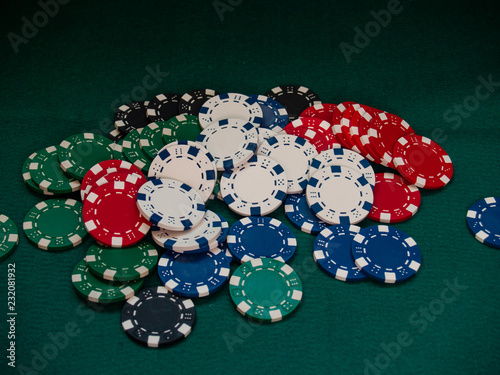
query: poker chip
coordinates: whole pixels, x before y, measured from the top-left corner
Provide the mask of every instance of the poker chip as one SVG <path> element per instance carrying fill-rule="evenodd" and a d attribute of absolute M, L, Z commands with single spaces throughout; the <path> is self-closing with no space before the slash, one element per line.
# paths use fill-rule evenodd
<path fill-rule="evenodd" d="M 453 165 L 449 156 L 438 144 L 426 137 L 413 134 L 409 134 L 398 139 L 394 146 L 393 153 L 393 162 L 399 172 L 406 180 L 420 188 L 431 189 L 438 189 L 443 187 L 449 183 L 453 174 Z"/>
<path fill-rule="evenodd" d="M 207 210 L 200 224 L 185 231 L 171 231 L 161 228 L 155 228 L 152 230 L 152 234 L 154 241 L 165 249 L 180 253 L 191 252 L 189 253 L 202 252 L 206 248 L 212 245 L 214 247 L 218 246 L 218 239 L 222 230 L 222 221 L 218 215 L 212 211 Z"/>
<path fill-rule="evenodd" d="M 344 166 L 358 171 L 363 174 L 363 175 L 371 186 L 375 186 L 375 172 L 369 162 L 359 154 L 347 149 L 340 148 L 327 150 L 322 152 L 312 160 L 309 170 L 309 177 L 310 177 L 319 170 L 326 167 L 334 165 Z"/>
<path fill-rule="evenodd" d="M 165 123 L 162 132 L 163 140 L 165 144 L 168 144 L 180 140 L 184 140 L 195 141 L 199 135 L 202 129 L 200 126 L 197 116 L 187 115 L 179 115 L 172 118 Z"/>
<path fill-rule="evenodd" d="M 140 169 L 132 164 L 126 161 L 120 160 L 108 160 L 97 163 L 93 166 L 85 175 L 81 183 L 81 197 L 83 202 L 86 196 L 94 184 L 100 179 L 104 176 L 111 173 L 120 172 L 124 172 L 136 174 L 142 176 L 143 175 Z"/>
<path fill-rule="evenodd" d="M 293 85 L 283 85 L 271 89 L 266 95 L 278 102 L 284 107 L 288 114 L 289 120 L 290 121 L 296 120 L 304 110 L 310 107 L 321 103 L 321 102 L 317 94 L 308 88 L 303 86 Z"/>
<path fill-rule="evenodd" d="M 13 221 L 10 218 L 3 214 L 0 214 L 0 260 L 1 260 L 9 256 L 15 249 L 19 241 L 19 237 L 17 227 Z"/>
<path fill-rule="evenodd" d="M 198 119 L 199 117 L 200 126 L 205 129 L 210 125 L 226 119 L 239 119 L 256 127 L 260 126 L 263 120 L 263 113 L 259 104 L 249 97 L 245 95 L 234 93 L 227 93 L 225 94 L 220 94 L 206 101 L 200 109 Z"/>
<path fill-rule="evenodd" d="M 242 218 L 230 227 L 227 242 L 228 247 L 233 256 L 242 263 L 258 258 L 269 258 L 278 260 L 282 262 L 286 262 L 291 259 L 295 252 L 297 245 L 297 241 L 292 231 L 284 224 L 280 221 L 276 219 L 268 217 L 258 217 L 253 216 Z"/>
<path fill-rule="evenodd" d="M 113 158 L 117 160 L 120 160 L 127 161 L 127 160 L 123 152 L 122 140 L 120 143 L 114 143 L 110 146 L 113 148 L 113 154 L 114 154 Z"/>
<path fill-rule="evenodd" d="M 169 93 L 167 94 L 160 94 L 155 97 L 148 103 L 146 113 L 148 119 L 152 122 L 167 121 L 173 117 L 179 115 L 179 108 L 180 94 L 175 94 Z"/>
<path fill-rule="evenodd" d="M 320 269 L 330 276 L 338 280 L 350 282 L 363 280 L 368 277 L 361 272 L 354 262 L 352 255 L 352 246 L 353 240 L 362 228 L 355 225 L 339 225 L 331 226 L 322 230 L 316 238 L 313 247 L 313 257 Z"/>
<path fill-rule="evenodd" d="M 84 259 L 78 262 L 73 271 L 71 279 L 74 287 L 78 295 L 89 301 L 96 303 L 101 303 L 105 304 L 123 301 L 133 296 L 141 287 L 144 280 L 140 279 L 126 283 L 114 282 L 104 280 L 93 275 L 90 271 Z"/>
<path fill-rule="evenodd" d="M 421 252 L 415 240 L 402 231 L 393 227 L 382 225 L 362 229 L 353 239 L 352 248 L 352 254 L 356 265 L 361 271 L 372 279 L 386 283 L 396 283 L 404 281 L 415 275 L 419 268 L 421 263 Z"/>
<path fill-rule="evenodd" d="M 287 177 L 282 167 L 272 159 L 258 155 L 254 155 L 248 162 L 230 171 L 223 174 L 220 184 L 221 193 L 224 200 L 230 209 L 240 215 L 245 216 L 255 215 L 260 216 L 266 215 L 276 210 L 282 203 L 286 196 L 287 188 Z"/>
<path fill-rule="evenodd" d="M 471 232 L 479 242 L 483 243 L 491 247 L 500 248 L 500 207 L 498 203 L 500 198 L 496 197 L 487 197 L 476 202 L 469 208 L 466 219 L 468 227 Z"/>
<path fill-rule="evenodd" d="M 332 120 L 332 125 L 331 130 L 340 144 L 345 148 L 349 148 L 346 143 L 343 136 L 341 128 L 341 123 L 343 115 L 347 108 L 356 103 L 354 102 L 346 101 L 338 104 L 333 113 Z"/>
<path fill-rule="evenodd" d="M 335 125 L 335 131 L 337 135 L 341 134 L 342 140 L 344 142 L 339 142 L 344 144 L 347 149 L 352 149 L 354 144 L 351 138 L 350 131 L 350 127 L 351 121 L 355 112 L 361 108 L 360 104 L 356 103 L 349 106 L 343 111 L 342 116 L 340 123 Z"/>
<path fill-rule="evenodd" d="M 261 95 L 253 95 L 248 96 L 257 103 L 261 107 L 263 115 L 262 122 L 260 126 L 261 128 L 265 128 L 276 131 L 281 131 L 289 122 L 288 118 L 288 114 L 283 106 L 278 102 L 274 100 L 267 96 Z"/>
<path fill-rule="evenodd" d="M 189 335 L 195 323 L 196 315 L 195 307 L 193 303 L 190 299 L 183 299 L 171 294 L 168 290 L 163 287 L 153 287 L 141 291 L 135 296 L 127 300 L 122 310 L 121 317 L 121 322 L 123 330 L 133 339 L 149 347 L 157 347 L 171 344 L 180 340 Z"/>
<path fill-rule="evenodd" d="M 268 139 L 259 146 L 257 154 L 269 157 L 282 166 L 288 179 L 287 194 L 294 194 L 301 193 L 307 185 L 307 176 L 310 164 L 313 158 L 318 155 L 316 148 L 304 139 L 293 135 L 279 134 L 280 135 Z"/>
<path fill-rule="evenodd" d="M 128 161 L 140 169 L 145 173 L 150 169 L 151 160 L 147 154 L 141 149 L 140 144 L 140 136 L 143 129 L 140 129 L 136 129 L 129 132 L 125 138 L 122 143 L 123 153 Z"/>
<path fill-rule="evenodd" d="M 349 129 L 350 135 L 353 145 L 352 150 L 360 154 L 368 160 L 381 164 L 381 160 L 372 149 L 369 143 L 368 134 L 370 122 L 374 116 L 382 111 L 363 105 L 361 105 L 354 113 L 351 119 Z"/>
<path fill-rule="evenodd" d="M 258 146 L 260 146 L 265 140 L 275 136 L 279 134 L 278 133 L 274 131 L 267 128 L 265 128 L 259 127 L 261 128 L 256 128 L 256 129 L 258 136 Z"/>
<path fill-rule="evenodd" d="M 179 114 L 185 114 L 189 115 L 198 116 L 200 109 L 205 102 L 209 99 L 220 94 L 212 89 L 197 89 L 184 94 L 179 101 Z"/>
<path fill-rule="evenodd" d="M 148 177 L 157 178 L 165 178 L 174 179 L 184 183 L 195 189 L 200 195 L 204 202 L 208 200 L 215 186 L 217 170 L 215 160 L 205 147 L 195 142 L 189 141 L 178 141 L 167 144 L 160 150 L 149 168 Z"/>
<path fill-rule="evenodd" d="M 235 270 L 230 279 L 229 288 L 231 298 L 239 313 L 245 316 L 262 321 L 273 322 L 280 321 L 294 311 L 300 303 L 302 298 L 302 284 L 298 275 L 289 265 L 278 260 L 266 258 L 258 258 L 242 264 Z"/>
<path fill-rule="evenodd" d="M 324 103 L 320 103 L 314 105 L 307 108 L 300 114 L 300 118 L 304 117 L 311 118 L 317 118 L 326 121 L 332 125 L 332 119 L 334 112 L 338 105 L 334 104 Z"/>
<path fill-rule="evenodd" d="M 28 187 L 30 189 L 35 192 L 39 194 L 48 195 L 54 195 L 54 193 L 49 192 L 42 189 L 32 179 L 29 167 L 32 161 L 37 155 L 40 152 L 44 151 L 44 149 L 38 151 L 33 153 L 27 158 L 23 164 L 22 169 L 22 174 L 23 180 Z"/>
<path fill-rule="evenodd" d="M 361 173 L 353 169 L 343 166 L 333 165 L 319 170 L 311 176 L 307 185 L 306 194 L 307 201 L 312 210 L 320 220 L 324 221 L 330 224 L 356 224 L 363 220 L 368 214 L 372 206 L 373 200 L 373 196 L 372 187 Z"/>
<path fill-rule="evenodd" d="M 147 276 L 156 265 L 158 261 L 158 253 L 152 244 L 143 241 L 131 247 L 119 249 L 115 249 L 94 244 L 87 251 L 85 260 L 92 273 L 105 280 L 116 281 L 129 281 L 141 279 Z"/>
<path fill-rule="evenodd" d="M 44 201 L 37 204 L 26 214 L 23 224 L 23 228 L 27 238 L 41 249 L 54 251 L 70 249 L 80 244 L 87 234 L 82 219 L 82 204 L 74 199 L 62 199 L 58 198 Z"/>
<path fill-rule="evenodd" d="M 218 248 L 216 248 L 207 252 L 195 254 L 181 254 L 168 251 L 163 254 L 158 263 L 158 271 L 160 278 L 166 287 L 170 292 L 183 297 L 204 297 L 213 294 L 222 287 L 229 277 L 230 271 L 230 259 L 226 257 L 225 253 Z"/>
<path fill-rule="evenodd" d="M 41 191 L 46 191 L 55 194 L 64 194 L 74 192 L 80 190 L 80 183 L 77 179 L 70 177 L 63 172 L 59 164 L 58 151 L 57 147 L 52 146 L 36 152 L 31 159 L 28 167 L 31 178 Z"/>
<path fill-rule="evenodd" d="M 141 214 L 138 209 L 136 203 L 138 192 L 140 188 L 136 185 L 125 181 L 115 181 L 103 185 L 94 187 L 86 197 L 83 208 L 83 219 L 86 229 L 93 238 L 104 245 L 119 248 L 131 246 L 137 243 L 143 239 L 149 231 L 151 225 Z"/>
<path fill-rule="evenodd" d="M 301 194 L 288 195 L 285 202 L 285 214 L 292 224 L 305 233 L 317 234 L 330 225 L 318 219 L 309 206 L 305 194 L 301 193 Z"/>
<path fill-rule="evenodd" d="M 106 135 L 107 138 L 114 142 L 118 142 L 122 140 L 125 136 L 125 134 L 120 132 L 120 131 L 115 128 Z"/>
<path fill-rule="evenodd" d="M 383 223 L 397 223 L 411 218 L 418 210 L 421 200 L 420 191 L 416 186 L 409 183 L 402 177 L 391 173 L 377 173 L 375 176 L 375 185 L 373 191 L 373 204 L 368 216 L 369 219 Z"/>
<path fill-rule="evenodd" d="M 339 148 L 340 145 L 330 131 L 331 126 L 329 122 L 316 118 L 300 118 L 293 121 L 286 126 L 283 130 L 288 134 L 295 135 L 305 139 L 315 146 L 318 152 L 320 152 L 332 148 Z"/>
<path fill-rule="evenodd" d="M 142 151 L 149 159 L 153 159 L 161 148 L 165 145 L 162 134 L 166 121 L 160 121 L 151 123 L 144 127 L 140 135 L 140 139 L 139 143 Z"/>
<path fill-rule="evenodd" d="M 199 224 L 204 217 L 206 209 L 203 201 L 200 195 L 192 188 L 186 184 L 172 179 L 163 178 L 161 179 L 153 179 L 142 185 L 137 195 L 137 205 L 142 215 L 152 223 L 164 229 L 176 231 L 181 231 L 189 229 Z"/>
<path fill-rule="evenodd" d="M 398 141 L 399 138 L 408 134 L 415 134 L 414 131 L 406 121 L 395 115 L 386 112 L 382 112 L 372 118 L 369 124 L 370 128 L 368 132 L 369 142 L 373 150 L 389 167 L 394 168 L 392 152 L 394 144 Z"/>
<path fill-rule="evenodd" d="M 146 101 L 135 101 L 130 103 L 122 105 L 118 109 L 115 113 L 114 118 L 114 125 L 116 129 L 122 133 L 127 134 L 134 130 L 143 128 L 151 122 L 147 117 L 147 108 L 150 102 Z"/>
<path fill-rule="evenodd" d="M 109 183 L 116 182 L 120 181 L 130 183 L 138 187 L 142 186 L 147 180 L 142 173 L 140 175 L 135 173 L 123 172 L 114 172 L 105 175 L 98 180 L 92 187 L 90 190 L 92 192 L 92 188 L 96 186 L 100 186 Z"/>
<path fill-rule="evenodd" d="M 111 140 L 97 134 L 89 133 L 83 133 L 71 136 L 62 141 L 57 150 L 61 168 L 65 172 L 70 176 L 81 181 L 89 169 L 96 164 L 105 160 L 113 159 L 114 153 Z"/>
<path fill-rule="evenodd" d="M 225 242 L 229 232 L 229 225 L 227 220 L 223 216 L 219 215 L 214 212 L 218 217 L 218 218 L 221 223 L 221 231 L 216 241 L 214 242 L 210 242 L 206 245 L 201 246 L 200 248 L 196 250 L 188 251 L 188 253 L 200 253 L 207 252 L 214 249 L 218 247 L 222 250 L 226 244 Z M 173 251 L 172 248 L 168 248 L 170 243 L 165 240 L 171 238 L 166 234 L 166 230 L 162 228 L 155 227 L 152 231 L 152 236 L 154 241 L 160 246 L 168 250 Z M 225 254 L 229 253 L 229 249 Z M 232 260 L 232 254 L 231 257 Z"/>
<path fill-rule="evenodd" d="M 258 137 L 257 131 L 253 125 L 249 123 L 244 123 L 240 120 L 235 119 L 222 120 L 207 127 L 201 132 L 196 141 L 206 148 L 213 157 L 218 171 L 230 170 L 248 161 L 254 154 L 257 147 Z"/>

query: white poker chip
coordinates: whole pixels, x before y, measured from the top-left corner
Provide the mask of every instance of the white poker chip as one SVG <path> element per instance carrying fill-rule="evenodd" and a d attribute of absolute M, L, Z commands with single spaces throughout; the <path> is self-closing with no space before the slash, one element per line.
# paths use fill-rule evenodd
<path fill-rule="evenodd" d="M 212 211 L 207 210 L 201 223 L 194 227 L 185 231 L 172 231 L 157 227 L 152 230 L 152 235 L 155 242 L 164 248 L 175 252 L 184 253 L 188 253 L 204 252 L 211 246 L 217 247 L 218 243 L 217 240 L 222 230 L 222 221 L 218 215 Z"/>
<path fill-rule="evenodd" d="M 288 180 L 287 194 L 296 194 L 300 193 L 306 188 L 308 172 L 312 159 L 318 155 L 316 148 L 306 140 L 294 135 L 281 134 L 268 139 L 262 143 L 258 149 L 257 154 L 270 157 L 280 164 L 284 170 Z"/>
<path fill-rule="evenodd" d="M 215 186 L 217 171 L 214 159 L 205 147 L 195 142 L 182 140 L 170 143 L 165 146 L 161 149 L 153 160 L 149 169 L 148 177 L 174 179 L 185 183 L 197 191 L 205 202 L 208 200 Z"/>
<path fill-rule="evenodd" d="M 197 142 L 206 148 L 213 157 L 218 171 L 230 170 L 248 161 L 254 154 L 257 147 L 258 135 L 254 126 L 239 119 L 226 119 L 213 124 L 204 129 L 197 138 Z"/>
<path fill-rule="evenodd" d="M 333 165 L 321 169 L 312 175 L 308 183 L 306 191 L 306 198 L 309 205 L 312 210 L 320 220 L 330 224 L 356 224 L 366 218 L 373 204 L 373 194 L 372 187 L 361 172 L 344 166 Z"/>
<path fill-rule="evenodd" d="M 309 172 L 309 178 L 317 171 L 328 166 L 336 165 L 345 166 L 357 170 L 363 174 L 372 187 L 375 186 L 375 173 L 370 163 L 360 154 L 350 150 L 342 148 L 337 148 L 335 149 L 330 149 L 323 151 L 312 160 Z"/>
<path fill-rule="evenodd" d="M 231 210 L 243 216 L 264 216 L 276 210 L 282 203 L 285 198 L 288 184 L 286 174 L 282 167 L 275 161 L 267 157 L 255 155 L 246 163 L 230 172 L 225 172 L 221 178 L 220 187 L 220 191 L 224 200 L 228 205 Z"/>
<path fill-rule="evenodd" d="M 199 120 L 201 128 L 205 128 L 212 124 L 221 120 L 232 118 L 240 119 L 251 124 L 255 127 L 259 127 L 261 125 L 263 118 L 263 113 L 259 104 L 248 96 L 236 93 L 225 93 L 213 97 L 206 101 L 200 109 L 199 116 Z"/>
<path fill-rule="evenodd" d="M 206 210 L 204 203 L 200 195 L 192 188 L 186 184 L 172 179 L 163 178 L 159 179 L 153 179 L 142 185 L 137 194 L 137 205 L 139 210 L 144 217 L 152 223 L 164 229 L 176 231 L 183 231 L 191 228 L 197 225 L 203 220 Z"/>

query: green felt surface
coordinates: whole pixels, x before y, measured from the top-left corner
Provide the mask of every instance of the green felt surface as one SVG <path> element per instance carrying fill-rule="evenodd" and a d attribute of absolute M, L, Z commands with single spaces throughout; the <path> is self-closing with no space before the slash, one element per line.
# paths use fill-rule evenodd
<path fill-rule="evenodd" d="M 152 374 L 268 374 L 495 374 L 500 373 L 498 299 L 500 252 L 476 242 L 465 225 L 465 212 L 474 201 L 487 196 L 499 196 L 498 175 L 500 96 L 499 84 L 481 88 L 481 77 L 500 83 L 498 14 L 490 2 L 402 1 L 389 23 L 346 61 L 339 46 L 343 42 L 353 45 L 357 27 L 364 29 L 374 19 L 371 12 L 387 9 L 387 1 L 237 1 L 221 0 L 216 2 L 229 8 L 220 18 L 211 1 L 74 1 L 60 7 L 56 15 L 15 53 L 7 38 L 9 31 L 20 35 L 24 17 L 30 19 L 42 9 L 34 0 L 0 4 L 1 53 L 0 58 L 0 211 L 13 219 L 22 233 L 19 246 L 13 255 L 0 263 L 0 373 L 49 374 L 131 374 L 135 370 Z M 418 275 L 405 284 L 387 286 L 372 282 L 348 284 L 330 278 L 315 266 L 312 256 L 313 237 L 294 230 L 300 246 L 290 263 L 302 278 L 304 297 L 300 307 L 285 321 L 268 325 L 249 324 L 232 306 L 227 285 L 216 295 L 197 300 L 197 322 L 191 335 L 178 345 L 158 350 L 145 348 L 128 339 L 120 325 L 121 304 L 95 310 L 86 307 L 71 287 L 71 272 L 93 241 L 87 239 L 80 247 L 60 253 L 43 252 L 30 244 L 21 231 L 25 213 L 43 198 L 28 190 L 21 178 L 22 163 L 35 150 L 57 144 L 75 132 L 110 130 L 114 108 L 132 99 L 147 99 L 164 92 L 183 93 L 196 88 L 211 88 L 223 92 L 264 94 L 273 87 L 288 83 L 305 85 L 316 91 L 325 103 L 352 100 L 391 112 L 405 118 L 418 133 L 435 139 L 448 151 L 454 163 L 455 175 L 446 189 L 422 192 L 422 206 L 413 219 L 395 226 L 410 234 L 421 247 L 423 262 Z M 9 262 L 16 266 L 16 370 L 7 367 L 7 271 Z M 238 218 L 219 202 L 208 205 L 234 223 Z M 164 74 L 156 79 L 145 78 L 158 66 Z M 160 285 L 155 273 L 146 280 L 145 286 Z M 446 289 L 449 282 L 465 286 L 454 293 Z M 461 117 L 452 113 L 455 105 L 464 105 Z M 288 223 L 281 208 L 272 215 Z M 60 333 L 66 330 L 73 336 L 65 341 Z M 52 346 L 56 336 L 60 347 Z M 394 345 L 398 338 L 405 346 Z M 362 227 L 374 224 L 367 220 Z"/>

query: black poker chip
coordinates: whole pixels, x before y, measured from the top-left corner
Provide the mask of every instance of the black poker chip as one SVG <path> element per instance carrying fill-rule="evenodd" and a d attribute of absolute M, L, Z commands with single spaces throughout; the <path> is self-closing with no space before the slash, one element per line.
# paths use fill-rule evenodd
<path fill-rule="evenodd" d="M 147 117 L 147 107 L 149 103 L 148 101 L 135 101 L 130 103 L 120 106 L 116 112 L 115 111 L 114 120 L 115 128 L 122 133 L 127 134 L 133 130 L 143 128 L 151 122 Z"/>
<path fill-rule="evenodd" d="M 290 122 L 299 118 L 301 113 L 307 108 L 317 104 L 322 104 L 317 94 L 307 87 L 296 85 L 283 85 L 271 89 L 266 95 L 278 102 L 285 108 L 288 114 Z"/>
<path fill-rule="evenodd" d="M 157 347 L 173 343 L 187 336 L 191 331 L 194 325 L 196 317 L 195 307 L 192 300 L 178 297 L 172 294 L 164 287 L 159 286 L 141 290 L 135 297 L 129 298 L 122 309 L 121 320 L 123 330 L 132 338 L 150 347 Z"/>
<path fill-rule="evenodd" d="M 179 102 L 179 113 L 191 115 L 198 116 L 200 109 L 207 100 L 219 94 L 219 93 L 211 89 L 198 89 L 185 93 L 181 98 Z"/>
<path fill-rule="evenodd" d="M 180 95 L 178 94 L 167 93 L 158 95 L 150 101 L 147 107 L 147 115 L 148 119 L 152 122 L 163 121 L 167 121 L 173 117 L 177 116 L 179 113 L 179 105 Z"/>

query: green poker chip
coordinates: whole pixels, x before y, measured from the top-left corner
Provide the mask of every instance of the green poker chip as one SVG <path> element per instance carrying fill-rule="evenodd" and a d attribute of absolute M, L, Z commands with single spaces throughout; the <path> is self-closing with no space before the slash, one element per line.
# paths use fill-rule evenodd
<path fill-rule="evenodd" d="M 123 140 L 121 140 L 119 141 L 114 143 L 110 146 L 113 148 L 114 155 L 113 159 L 119 160 L 128 161 L 123 152 L 123 148 L 122 144 Z"/>
<path fill-rule="evenodd" d="M 108 281 L 100 279 L 91 273 L 85 260 L 78 262 L 72 273 L 72 283 L 77 293 L 83 298 L 96 303 L 110 303 L 124 301 L 135 295 L 135 294 L 142 286 L 144 279 L 141 279 L 127 283 L 116 282 Z"/>
<path fill-rule="evenodd" d="M 80 183 L 77 179 L 70 177 L 63 172 L 59 163 L 58 148 L 53 146 L 37 151 L 29 164 L 29 172 L 34 183 L 38 185 L 41 190 L 56 194 L 64 194 L 74 192 L 80 190 Z"/>
<path fill-rule="evenodd" d="M 54 193 L 42 190 L 38 185 L 38 184 L 33 181 L 30 171 L 29 167 L 33 160 L 37 155 L 40 152 L 44 150 L 40 150 L 38 151 L 33 153 L 27 158 L 23 164 L 22 169 L 22 176 L 24 181 L 28 187 L 29 188 L 33 191 L 39 194 L 48 195 L 54 195 Z"/>
<path fill-rule="evenodd" d="M 86 173 L 91 167 L 100 162 L 106 160 L 113 159 L 115 155 L 112 144 L 112 141 L 100 135 L 91 133 L 84 133 L 74 135 L 65 139 L 59 146 L 58 151 L 58 156 L 62 170 L 75 179 L 82 180 Z"/>
<path fill-rule="evenodd" d="M 135 129 L 128 133 L 122 143 L 123 152 L 127 160 L 129 161 L 137 167 L 141 169 L 144 173 L 148 173 L 152 160 L 144 152 L 141 148 L 140 143 L 140 137 L 143 130 L 142 128 L 138 129 Z"/>
<path fill-rule="evenodd" d="M 8 217 L 6 215 L 0 214 L 0 260 L 4 259 L 12 253 L 18 244 L 19 238 L 17 227 L 13 221 Z"/>
<path fill-rule="evenodd" d="M 82 216 L 83 204 L 73 199 L 51 199 L 39 203 L 30 210 L 25 217 L 23 225 L 24 232 L 29 240 L 41 249 L 54 251 L 70 249 L 80 244 L 87 235 Z"/>
<path fill-rule="evenodd" d="M 164 147 L 165 143 L 163 138 L 162 133 L 168 121 L 158 121 L 158 122 L 154 122 L 144 127 L 140 135 L 140 145 L 143 151 L 148 157 L 152 159 L 156 156 L 160 149 Z"/>
<path fill-rule="evenodd" d="M 235 270 L 230 280 L 230 295 L 238 310 L 241 314 L 261 321 L 274 322 L 281 320 L 295 310 L 298 306 L 302 298 L 302 284 L 296 272 L 287 264 L 277 260 L 268 258 L 258 258 L 244 263 Z"/>
<path fill-rule="evenodd" d="M 154 246 L 147 241 L 144 241 L 131 247 L 125 248 L 112 248 L 100 246 L 96 244 L 91 246 L 88 250 L 85 259 L 92 273 L 103 279 L 113 281 L 128 281 L 141 279 L 147 276 L 153 268 L 157 265 L 158 259 L 158 253 Z"/>
<path fill-rule="evenodd" d="M 186 140 L 195 141 L 202 130 L 197 116 L 189 115 L 179 115 L 172 118 L 165 123 L 162 133 L 164 143 L 166 144 L 180 140 Z"/>

